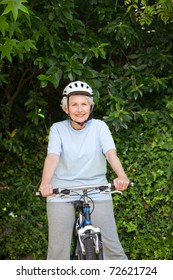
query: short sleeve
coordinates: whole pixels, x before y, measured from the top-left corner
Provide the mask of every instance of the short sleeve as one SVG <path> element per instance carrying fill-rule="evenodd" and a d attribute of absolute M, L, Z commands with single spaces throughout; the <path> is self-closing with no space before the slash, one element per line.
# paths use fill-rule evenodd
<path fill-rule="evenodd" d="M 100 138 L 102 149 L 104 154 L 108 151 L 112 149 L 115 149 L 116 151 L 116 147 L 111 133 L 110 130 L 105 122 L 102 122 L 102 124 L 100 132 Z"/>
<path fill-rule="evenodd" d="M 62 146 L 61 139 L 58 129 L 59 128 L 55 125 L 57 124 L 53 124 L 50 129 L 49 138 L 48 146 L 47 151 L 48 154 L 52 153 L 55 154 L 60 155 L 62 150 Z"/>

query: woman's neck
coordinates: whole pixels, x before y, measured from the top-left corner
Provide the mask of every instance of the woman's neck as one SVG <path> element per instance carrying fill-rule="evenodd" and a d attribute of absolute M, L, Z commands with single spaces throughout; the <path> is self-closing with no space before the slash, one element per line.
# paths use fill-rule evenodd
<path fill-rule="evenodd" d="M 76 130 L 80 130 L 84 128 L 86 125 L 86 123 L 80 124 L 78 124 L 72 121 L 70 121 L 71 127 Z"/>

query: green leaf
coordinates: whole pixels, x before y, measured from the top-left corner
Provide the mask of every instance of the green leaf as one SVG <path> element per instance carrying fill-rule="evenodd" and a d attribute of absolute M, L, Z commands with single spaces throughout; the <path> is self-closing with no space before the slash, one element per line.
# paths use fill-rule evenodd
<path fill-rule="evenodd" d="M 132 59 L 136 59 L 140 56 L 136 54 L 131 54 L 127 56 L 129 57 L 127 58 Z"/>
<path fill-rule="evenodd" d="M 72 15 L 70 10 L 62 10 L 62 13 L 66 19 L 71 20 L 72 20 Z"/>
<path fill-rule="evenodd" d="M 8 14 L 8 13 L 12 12 L 14 20 L 16 21 L 18 17 L 19 10 L 20 10 L 25 13 L 29 15 L 29 10 L 21 3 L 27 3 L 27 0 L 12 0 L 14 1 L 8 0 L 3 0 L 0 4 L 2 4 L 7 5 L 2 15 Z"/>
<path fill-rule="evenodd" d="M 3 44 L 5 45 L 0 45 L 1 59 L 2 59 L 6 57 L 7 57 L 7 59 L 11 62 L 12 62 L 12 58 L 11 55 L 13 52 L 13 48 L 17 46 L 17 42 L 19 42 L 15 39 L 7 39 L 5 43 Z"/>
<path fill-rule="evenodd" d="M 62 70 L 60 69 L 54 73 L 52 73 L 48 75 L 40 74 L 38 77 L 38 78 L 41 82 L 41 86 L 43 87 L 47 86 L 48 81 L 52 83 L 55 89 L 56 88 L 57 88 L 61 79 L 62 75 Z"/>
<path fill-rule="evenodd" d="M 29 39 L 26 40 L 22 42 L 23 46 L 28 53 L 30 50 L 31 49 L 37 50 L 36 46 L 35 45 L 33 40 Z"/>
<path fill-rule="evenodd" d="M 5 32 L 9 29 L 9 25 L 8 22 L 7 22 L 5 17 L 4 16 L 0 16 L 0 31 L 2 32 L 3 38 L 5 36 Z"/>
<path fill-rule="evenodd" d="M 42 81 L 47 80 L 47 76 L 42 74 L 41 73 L 38 77 L 39 80 Z"/>

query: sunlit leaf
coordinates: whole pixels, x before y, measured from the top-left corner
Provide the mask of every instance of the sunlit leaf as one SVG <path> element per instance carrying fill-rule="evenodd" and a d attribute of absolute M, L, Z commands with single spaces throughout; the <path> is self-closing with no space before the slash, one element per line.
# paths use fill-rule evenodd
<path fill-rule="evenodd" d="M 29 15 L 29 12 L 26 6 L 25 6 L 21 3 L 27 3 L 27 0 L 2 0 L 0 4 L 2 4 L 7 5 L 2 15 L 8 14 L 8 13 L 12 12 L 14 20 L 16 21 L 18 17 L 19 10 L 20 10 L 25 13 Z"/>

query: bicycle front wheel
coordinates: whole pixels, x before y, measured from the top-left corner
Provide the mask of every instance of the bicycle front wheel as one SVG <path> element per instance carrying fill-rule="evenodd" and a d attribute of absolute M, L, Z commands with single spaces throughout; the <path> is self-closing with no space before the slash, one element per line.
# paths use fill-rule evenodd
<path fill-rule="evenodd" d="M 97 254 L 95 251 L 95 246 L 94 242 L 93 237 L 89 237 L 89 236 L 83 239 L 83 244 L 85 248 L 85 254 L 82 254 L 82 252 L 79 242 L 78 245 L 78 259 L 83 260 L 103 260 L 103 250 L 101 241 L 99 238 L 99 251 Z"/>
<path fill-rule="evenodd" d="M 85 252 L 85 260 L 94 260 L 95 258 L 95 252 L 93 238 L 89 237 L 84 240 Z"/>

